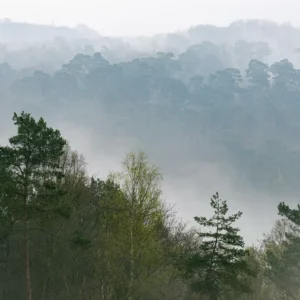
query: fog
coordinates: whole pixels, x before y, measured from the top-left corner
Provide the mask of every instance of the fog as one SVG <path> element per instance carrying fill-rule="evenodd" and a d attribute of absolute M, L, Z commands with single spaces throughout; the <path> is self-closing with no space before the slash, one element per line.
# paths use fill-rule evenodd
<path fill-rule="evenodd" d="M 185 86 L 192 91 L 190 78 L 200 76 L 207 78 L 212 73 L 224 68 L 238 68 L 244 75 L 250 59 L 257 59 L 269 65 L 287 58 L 295 68 L 299 67 L 298 49 L 300 45 L 300 29 L 286 24 L 281 25 L 271 21 L 235 21 L 239 18 L 265 18 L 281 22 L 288 21 L 298 26 L 297 12 L 299 7 L 296 1 L 284 1 L 285 11 L 281 1 L 254 1 L 241 4 L 242 1 L 210 2 L 189 1 L 174 3 L 167 2 L 159 7 L 157 2 L 123 2 L 117 4 L 118 10 L 112 8 L 116 3 L 81 3 L 90 9 L 83 10 L 79 2 L 70 10 L 70 3 L 47 2 L 41 13 L 36 2 L 23 4 L 11 1 L 1 6 L 1 16 L 20 21 L 43 23 L 48 25 L 26 24 L 5 20 L 0 23 L 0 46 L 1 80 L 0 143 L 4 143 L 13 132 L 12 114 L 24 110 L 38 117 L 43 116 L 51 126 L 60 129 L 73 148 L 82 153 L 87 159 L 89 172 L 105 179 L 110 171 L 118 170 L 126 152 L 144 150 L 152 162 L 160 167 L 164 175 L 164 196 L 168 203 L 174 205 L 179 217 L 193 225 L 193 216 L 209 215 L 209 197 L 217 191 L 228 200 L 231 211 L 241 210 L 243 214 L 240 224 L 248 244 L 254 243 L 265 232 L 269 231 L 277 217 L 277 206 L 280 201 L 295 203 L 298 191 L 295 177 L 284 177 L 280 184 L 268 181 L 263 174 L 274 175 L 275 162 L 271 160 L 272 168 L 259 163 L 243 172 L 242 160 L 247 160 L 247 153 L 236 163 L 232 163 L 238 154 L 239 146 L 232 146 L 236 153 L 227 148 L 220 119 L 215 121 L 217 128 L 211 129 L 206 121 L 193 127 L 190 117 L 176 117 L 183 109 L 177 107 L 177 101 L 190 104 L 192 96 L 186 95 Z M 158 52 L 174 52 L 176 62 L 181 62 L 181 71 L 170 70 L 172 80 L 180 80 L 183 87 L 180 91 L 176 82 L 165 95 L 163 87 L 158 92 L 151 86 L 147 95 L 138 89 L 144 84 L 127 83 L 127 77 L 141 78 L 143 72 L 133 66 L 137 58 L 157 57 Z M 287 157 L 299 147 L 295 141 L 296 133 L 278 133 L 281 129 L 264 119 L 258 103 L 252 116 L 260 121 L 249 126 L 239 121 L 229 129 L 240 144 L 251 144 L 255 157 L 269 151 L 260 147 L 268 138 L 280 143 L 285 143 Z M 80 88 L 88 81 L 93 82 L 92 75 L 84 80 L 82 61 L 73 63 L 81 68 L 77 70 L 70 62 L 77 53 L 92 57 L 96 52 L 100 52 L 105 60 L 111 63 L 111 69 L 100 74 L 102 88 L 98 92 L 96 80 L 94 86 L 95 94 L 89 94 L 92 88 Z M 137 101 L 157 102 L 153 114 L 147 107 L 135 112 Z M 58 79 L 56 88 L 49 83 L 62 74 L 76 75 L 80 80 Z M 292 116 L 293 108 L 283 108 L 280 112 L 283 124 Z M 289 170 L 291 162 L 284 162 L 278 168 L 280 174 Z M 78 23 L 86 23 L 78 27 L 56 27 L 48 24 L 53 19 L 57 25 L 74 26 Z M 237 52 L 238 41 L 246 41 L 245 48 Z M 124 68 L 123 79 L 119 79 L 117 68 Z M 144 14 L 131 14 L 134 7 Z M 210 51 L 214 51 L 212 60 L 207 63 Z M 298 124 L 294 123 L 289 126 L 296 132 Z M 264 129 L 264 138 L 257 133 Z M 118 86 L 119 94 L 114 90 L 114 85 Z M 197 57 L 203 62 L 199 67 Z M 34 71 L 44 71 L 40 75 Z M 205 22 L 214 25 L 204 26 Z M 57 5 L 63 5 L 58 11 Z M 3 63 L 9 63 L 10 69 Z M 249 108 L 245 108 L 245 117 Z M 272 9 L 265 9 L 272 4 Z M 261 174 L 260 167 L 265 168 Z M 162 76 L 157 68 L 156 73 Z M 166 117 L 158 115 L 166 113 Z"/>
<path fill-rule="evenodd" d="M 46 116 L 46 120 L 49 125 L 59 129 L 64 137 L 69 141 L 71 147 L 84 155 L 88 164 L 88 170 L 90 174 L 104 179 L 112 171 L 120 171 L 122 162 L 126 154 L 132 151 L 144 150 L 149 157 L 150 161 L 160 167 L 164 177 L 163 184 L 163 198 L 174 210 L 182 221 L 187 222 L 191 227 L 195 227 L 194 217 L 201 215 L 209 216 L 212 212 L 209 202 L 210 197 L 214 192 L 219 191 L 223 198 L 227 200 L 230 208 L 230 212 L 234 213 L 240 210 L 244 214 L 238 222 L 247 245 L 255 244 L 262 239 L 263 235 L 271 229 L 277 217 L 277 205 L 281 200 L 293 204 L 298 203 L 298 198 L 283 191 L 279 197 L 276 192 L 256 189 L 251 182 L 242 179 L 241 174 L 222 157 L 215 157 L 216 161 L 204 161 L 205 154 L 200 152 L 197 158 L 185 158 L 184 147 L 192 147 L 190 143 L 182 145 L 183 137 L 172 130 L 163 132 L 166 142 L 157 146 L 156 135 L 150 136 L 146 146 L 139 142 L 137 138 L 128 136 L 114 136 L 117 126 L 99 111 L 95 112 L 97 121 L 93 124 L 84 125 L 86 119 L 91 117 L 90 113 L 81 113 L 73 118 L 72 113 L 66 113 L 57 112 L 53 115 L 41 107 L 38 111 L 20 103 L 12 107 L 4 102 L 4 106 L 1 115 L 0 145 L 7 144 L 7 139 L 15 133 L 15 129 L 11 120 L 14 111 L 30 111 L 34 117 Z M 202 137 L 200 141 L 207 150 L 214 148 L 223 147 L 213 143 Z M 174 145 L 174 141 L 168 142 L 169 137 L 174 138 L 177 145 Z M 78 118 L 82 118 L 79 124 Z"/>
<path fill-rule="evenodd" d="M 172 32 L 193 26 L 199 24 L 212 24 L 220 26 L 227 26 L 232 22 L 238 19 L 266 19 L 278 22 L 290 22 L 296 26 L 300 26 L 298 15 L 299 8 L 299 4 L 297 0 L 289 0 L 285 1 L 277 0 L 267 0 L 263 2 L 256 0 L 252 1 L 240 0 L 229 0 L 225 1 L 213 0 L 212 1 L 182 0 L 176 2 L 168 0 L 160 1 L 156 0 L 148 1 L 129 0 L 125 1 L 118 0 L 104 1 L 89 0 L 85 1 L 73 1 L 43 0 L 44 1 L 31 0 L 24 2 L 17 0 L 8 1 L 4 0 L 1 7 L 0 18 L 10 18 L 16 21 L 24 21 L 32 23 L 65 26 L 75 26 L 82 23 L 97 30 L 103 35 L 126 36 L 149 35 Z"/>

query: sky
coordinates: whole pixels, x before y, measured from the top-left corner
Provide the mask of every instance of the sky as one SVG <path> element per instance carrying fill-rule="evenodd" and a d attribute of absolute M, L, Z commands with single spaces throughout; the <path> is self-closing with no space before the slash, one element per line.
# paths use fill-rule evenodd
<path fill-rule="evenodd" d="M 212 24 L 221 26 L 225 26 L 238 19 L 251 19 L 255 18 L 264 19 L 280 22 L 289 22 L 296 26 L 300 26 L 300 20 L 299 16 L 300 6 L 300 0 L 201 0 L 99 0 L 1 0 L 0 19 L 8 18 L 14 21 L 25 21 L 30 23 L 64 25 L 73 27 L 79 24 L 85 24 L 90 27 L 95 29 L 104 35 L 121 36 L 152 35 L 158 33 L 170 32 L 187 28 L 194 25 L 201 24 Z"/>

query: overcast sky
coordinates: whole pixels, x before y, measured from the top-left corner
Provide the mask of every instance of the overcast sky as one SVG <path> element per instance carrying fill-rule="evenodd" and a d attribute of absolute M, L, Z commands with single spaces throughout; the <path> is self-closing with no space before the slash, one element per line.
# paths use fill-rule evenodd
<path fill-rule="evenodd" d="M 299 16 L 300 8 L 300 0 L 146 0 L 27 0 L 0 0 L 0 18 L 9 18 L 13 20 L 60 25 L 74 26 L 80 23 L 83 23 L 99 31 L 100 33 L 108 35 L 138 35 L 136 34 L 148 35 L 161 32 L 166 32 L 184 28 L 201 23 L 209 23 L 219 25 L 227 25 L 231 22 L 237 19 L 254 18 L 259 18 L 268 19 L 280 22 L 290 21 L 294 25 L 300 26 L 300 20 Z"/>

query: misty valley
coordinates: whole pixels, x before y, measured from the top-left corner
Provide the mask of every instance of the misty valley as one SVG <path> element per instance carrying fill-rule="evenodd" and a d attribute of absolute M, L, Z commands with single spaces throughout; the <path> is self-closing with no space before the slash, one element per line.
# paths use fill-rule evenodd
<path fill-rule="evenodd" d="M 300 139 L 300 30 L 290 25 L 257 20 L 237 21 L 226 27 L 199 25 L 184 31 L 147 37 L 106 37 L 83 25 L 73 28 L 18 23 L 3 19 L 0 24 L 0 299 L 5 300 L 216 300 L 300 300 Z"/>

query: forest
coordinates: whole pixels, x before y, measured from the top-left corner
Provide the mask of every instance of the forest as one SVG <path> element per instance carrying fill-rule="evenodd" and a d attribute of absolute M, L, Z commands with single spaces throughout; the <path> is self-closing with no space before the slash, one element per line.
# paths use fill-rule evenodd
<path fill-rule="evenodd" d="M 83 25 L 72 28 L 15 23 L 5 19 L 0 24 L 0 299 L 7 300 L 99 300 L 268 300 L 292 300 L 300 298 L 300 248 L 299 163 L 300 96 L 299 29 L 266 21 L 237 21 L 226 27 L 200 25 L 184 31 L 151 37 L 121 38 L 105 37 Z"/>
<path fill-rule="evenodd" d="M 278 206 L 278 213 L 281 217 L 259 246 L 245 247 L 243 238 L 234 223 L 243 216 L 241 211 L 228 215 L 228 203 L 216 192 L 210 199 L 212 217 L 195 216 L 195 227 L 188 228 L 178 220 L 172 209 L 163 201 L 161 187 L 162 175 L 159 169 L 150 163 L 144 152 L 126 154 L 121 172 L 111 172 L 107 178 L 96 178 L 88 176 L 84 157 L 70 147 L 59 131 L 48 126 L 43 118 L 36 120 L 28 113 L 23 112 L 12 117 L 17 130 L 17 134 L 9 138 L 8 145 L 0 147 L 0 271 L 0 286 L 2 299 L 178 299 L 298 299 L 300 290 L 299 279 L 300 206 L 294 209 L 282 202 Z"/>

